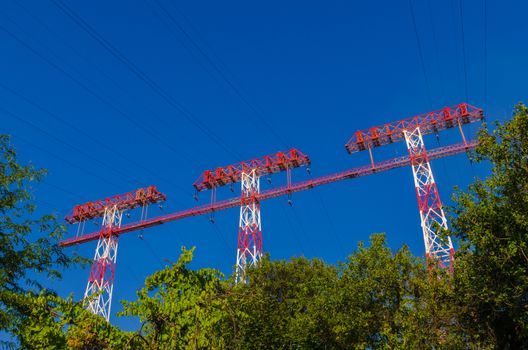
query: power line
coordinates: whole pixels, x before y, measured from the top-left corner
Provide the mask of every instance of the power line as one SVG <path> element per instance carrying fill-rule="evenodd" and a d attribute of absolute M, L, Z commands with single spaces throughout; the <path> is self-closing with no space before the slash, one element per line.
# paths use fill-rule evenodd
<path fill-rule="evenodd" d="M 136 98 L 121 84 L 100 68 L 98 64 L 95 64 L 81 53 L 75 47 L 70 44 L 62 37 L 50 28 L 47 24 L 16 0 L 11 0 L 15 3 L 36 22 L 45 29 L 48 33 L 57 38 L 71 51 L 78 57 L 89 64 L 100 74 L 107 79 L 132 100 L 136 100 Z M 168 128 L 170 127 L 167 121 L 162 118 L 151 108 L 147 107 L 152 116 L 159 122 L 163 124 Z M 168 147 L 168 149 L 177 155 L 194 164 L 194 160 L 186 157 L 186 156 L 176 149 L 172 147 Z M 162 143 L 165 147 L 167 142 L 164 139 Z M 157 135 L 156 139 L 160 139 L 162 135 Z M 164 180 L 166 181 L 175 183 L 169 180 Z M 76 69 L 77 74 L 82 75 L 77 71 Z M 48 46 L 48 51 L 52 51 L 49 48 Z"/>
<path fill-rule="evenodd" d="M 430 20 L 432 35 L 433 33 L 433 41 L 435 57 L 435 60 L 438 72 L 441 87 L 442 95 L 445 99 L 445 80 L 444 76 L 443 71 L 441 68 L 440 60 L 439 57 L 440 57 L 438 47 L 438 42 L 437 38 L 434 18 L 434 14 L 431 3 L 431 0 L 428 0 L 428 8 Z"/>
<path fill-rule="evenodd" d="M 140 129 L 146 132 L 155 139 L 165 144 L 169 148 L 173 149 L 177 154 L 178 152 L 171 145 L 165 142 L 155 133 L 149 129 L 145 128 L 134 119 L 129 116 L 119 108 L 107 99 L 102 96 L 65 70 L 57 64 L 46 57 L 32 47 L 26 42 L 5 27 L 0 24 L 0 30 L 4 31 L 9 36 L 38 57 L 63 74 L 79 86 L 104 104 L 108 106 L 117 113 Z M 188 162 L 194 163 L 195 162 L 191 159 L 182 155 Z"/>
<path fill-rule="evenodd" d="M 181 25 L 164 5 L 159 0 L 151 0 L 153 4 L 157 5 L 174 26 L 186 37 L 193 46 L 205 59 L 214 70 L 228 86 L 241 100 L 244 104 L 250 108 L 257 120 L 261 122 L 269 129 L 276 139 L 286 147 L 287 147 L 285 140 L 278 134 L 272 126 L 268 123 L 266 119 L 258 110 L 244 95 L 240 90 L 233 82 L 215 62 L 215 60 L 203 49 L 186 29 Z M 215 78 L 199 59 L 198 61 L 204 69 L 207 72 L 214 78 Z M 305 231 L 299 216 L 295 213 L 297 218 L 304 233 L 306 236 L 306 231 Z M 171 26 L 168 26 L 173 37 L 177 39 L 177 38 Z M 152 11 L 159 19 L 163 21 L 163 19 L 156 11 Z M 192 56 L 195 53 L 182 43 Z M 326 216 L 327 220 L 330 220 L 328 216 Z"/>
<path fill-rule="evenodd" d="M 80 200 L 83 200 L 83 196 L 77 193 L 75 193 L 70 190 L 49 182 L 48 182 L 44 180 L 39 183 L 39 184 L 43 184 L 51 187 L 62 192 L 67 194 Z"/>
<path fill-rule="evenodd" d="M 177 101 L 145 73 L 134 63 L 96 31 L 83 19 L 60 0 L 50 0 L 58 9 L 68 17 L 97 42 L 115 58 L 134 74 L 138 78 L 142 81 L 155 93 L 171 106 L 174 108 L 190 122 L 196 126 L 199 130 L 221 148 L 229 154 L 235 155 L 238 160 L 242 158 L 237 152 L 231 149 L 213 132 L 193 114 L 185 107 L 181 103 Z"/>
<path fill-rule="evenodd" d="M 161 177 L 148 168 L 137 162 L 129 158 L 120 152 L 113 148 L 108 146 L 103 142 L 92 136 L 83 130 L 79 128 L 65 119 L 54 113 L 48 110 L 41 105 L 36 102 L 31 100 L 17 91 L 11 88 L 0 82 L 0 87 L 5 90 L 18 97 L 30 105 L 50 116 L 54 119 L 65 125 L 71 129 L 76 131 L 100 146 L 109 151 L 121 157 L 130 163 L 137 167 L 142 169 L 150 174 L 160 178 L 163 180 L 172 184 L 183 191 L 187 191 L 188 194 L 191 193 L 176 183 L 168 180 Z"/>
<path fill-rule="evenodd" d="M 463 15 L 462 0 L 459 0 L 459 6 L 460 20 L 461 28 L 462 44 L 463 62 L 464 76 L 465 98 L 467 102 L 469 102 L 468 97 L 468 88 L 467 67 L 466 58 L 465 41 L 464 24 Z"/>
<path fill-rule="evenodd" d="M 241 100 L 253 113 L 257 120 L 259 121 L 267 127 L 277 140 L 287 147 L 287 143 L 281 135 L 276 132 L 276 130 L 259 111 L 248 99 L 215 62 L 207 52 L 203 49 L 183 26 L 179 23 L 165 6 L 158 0 L 150 0 L 162 10 L 165 15 L 174 25 L 189 41 L 193 46 L 205 59 L 214 70 L 221 78 Z M 192 54 L 192 52 L 185 46 L 188 51 Z M 175 36 L 172 30 L 170 32 Z M 201 61 L 198 61 L 202 67 Z"/>
<path fill-rule="evenodd" d="M 81 149 L 57 137 L 51 133 L 33 123 L 26 120 L 20 116 L 1 107 L 0 108 L 0 112 L 2 112 L 9 115 L 15 119 L 25 124 L 30 126 L 35 129 L 67 147 L 72 149 L 76 152 L 83 155 L 101 165 L 118 174 L 132 183 L 141 185 L 141 181 L 128 175 L 128 174 L 119 170 L 113 168 L 106 163 L 90 155 Z"/>
<path fill-rule="evenodd" d="M 64 158 L 29 141 L 19 136 L 16 138 L 34 148 L 46 153 L 62 162 L 80 170 L 85 173 L 95 177 L 108 184 L 114 187 L 119 187 L 120 185 L 104 178 L 97 174 L 91 171 L 90 169 L 82 167 Z"/>
<path fill-rule="evenodd" d="M 412 1 L 413 0 L 409 0 L 409 3 L 412 21 L 414 31 L 417 43 L 420 61 L 426 87 L 426 94 L 428 102 L 430 109 L 433 109 L 432 104 L 431 94 L 429 80 L 426 71 L 426 69 L 422 49 L 422 47 L 418 32 Z"/>

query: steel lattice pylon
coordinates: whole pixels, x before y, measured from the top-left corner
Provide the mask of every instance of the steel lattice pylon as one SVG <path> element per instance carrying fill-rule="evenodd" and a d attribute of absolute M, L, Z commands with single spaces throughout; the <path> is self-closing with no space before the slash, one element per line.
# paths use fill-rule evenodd
<path fill-rule="evenodd" d="M 262 236 L 261 227 L 260 204 L 257 197 L 260 193 L 260 185 L 259 176 L 255 168 L 247 172 L 242 172 L 241 177 L 241 198 L 240 217 L 238 233 L 238 241 L 236 267 L 236 283 L 246 283 L 246 269 L 250 266 L 256 266 L 260 260 L 262 255 Z"/>
<path fill-rule="evenodd" d="M 444 240 L 440 235 L 440 230 L 447 230 L 447 220 L 444 212 L 424 144 L 421 132 L 419 127 L 411 130 L 404 130 L 404 135 L 410 157 L 420 214 L 427 261 L 431 263 L 436 264 L 443 268 L 449 268 L 450 272 L 453 268 L 454 250 L 452 242 L 449 236 Z"/>
<path fill-rule="evenodd" d="M 84 299 L 88 302 L 87 307 L 92 313 L 103 316 L 108 321 L 110 317 L 111 306 L 115 272 L 118 243 L 118 236 L 112 233 L 112 228 L 120 228 L 122 223 L 123 210 L 118 209 L 117 205 L 105 208 L 100 236 L 96 249 L 84 297 Z"/>

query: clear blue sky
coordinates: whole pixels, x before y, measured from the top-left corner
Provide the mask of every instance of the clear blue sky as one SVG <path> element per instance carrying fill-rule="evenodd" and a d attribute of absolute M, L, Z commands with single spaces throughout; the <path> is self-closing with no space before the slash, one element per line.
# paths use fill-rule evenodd
<path fill-rule="evenodd" d="M 466 101 L 485 109 L 489 121 L 509 118 L 513 104 L 527 99 L 528 63 L 528 29 L 524 23 L 528 4 L 522 1 L 488 1 L 486 18 L 483 1 L 412 1 L 416 25 L 415 32 L 409 1 L 271 2 L 229 2 L 209 1 L 173 2 L 163 0 L 68 2 L 68 6 L 105 40 L 97 42 L 51 1 L 5 0 L 0 6 L 0 73 L 0 113 L 3 132 L 11 134 L 22 160 L 50 170 L 45 182 L 33 188 L 41 212 L 55 211 L 61 218 L 75 204 L 154 184 L 169 196 L 164 213 L 194 206 L 191 185 L 203 170 L 295 147 L 312 157 L 312 177 L 368 163 L 368 154 L 347 155 L 343 146 L 353 131 Z M 262 203 L 264 248 L 275 260 L 302 255 L 321 258 L 331 263 L 341 260 L 372 232 L 386 232 L 392 248 L 408 244 L 414 253 L 423 254 L 422 236 L 410 168 L 402 168 L 390 172 L 330 185 L 295 195 L 292 209 L 283 197 Z M 132 299 L 145 277 L 178 257 L 180 246 L 197 246 L 194 267 L 211 266 L 229 274 L 235 261 L 238 212 L 237 208 L 216 214 L 216 226 L 205 217 L 196 217 L 146 230 L 142 241 L 133 232 L 120 238 L 113 312 L 120 310 L 119 299 Z M 463 188 L 476 176 L 486 176 L 486 166 L 470 164 L 464 154 L 432 163 L 443 201 L 449 203 L 455 184 Z M 52 283 L 62 296 L 71 292 L 79 299 L 84 291 L 89 270 L 67 270 L 62 281 Z M 375 151 L 378 161 L 406 153 L 404 142 Z M 95 242 L 67 250 L 92 257 Z M 441 134 L 441 145 L 460 141 L 454 131 Z M 111 319 L 125 328 L 135 327 L 134 320 Z M 293 173 L 295 181 L 308 178 L 302 169 Z M 103 45 L 126 56 L 120 62 Z M 284 183 L 284 174 L 275 175 L 273 185 Z M 430 148 L 438 146 L 434 137 L 425 138 Z M 227 188 L 219 191 L 218 198 L 232 196 Z M 478 126 L 473 125 L 465 131 L 474 137 Z M 135 66 L 145 76 L 143 81 L 133 73 Z M 151 216 L 162 213 L 153 207 Z M 176 106 L 185 106 L 185 116 Z M 97 228 L 89 223 L 87 231 Z"/>

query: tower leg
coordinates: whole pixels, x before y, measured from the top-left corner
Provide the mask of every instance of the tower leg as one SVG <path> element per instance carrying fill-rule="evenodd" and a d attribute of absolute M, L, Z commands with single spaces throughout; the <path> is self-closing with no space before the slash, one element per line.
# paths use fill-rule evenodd
<path fill-rule="evenodd" d="M 241 173 L 241 200 L 240 217 L 238 233 L 237 259 L 236 262 L 236 283 L 246 283 L 246 269 L 250 266 L 256 266 L 262 257 L 262 239 L 260 209 L 260 204 L 257 198 L 260 192 L 259 177 L 255 169 L 250 171 Z"/>
<path fill-rule="evenodd" d="M 428 263 L 436 264 L 442 268 L 453 270 L 454 249 L 451 238 L 449 236 L 444 239 L 440 236 L 441 231 L 448 229 L 447 220 L 442 205 L 428 158 L 420 129 L 418 128 L 411 130 L 405 130 L 404 135 L 410 157 L 419 208 L 425 248 L 426 256 Z"/>
<path fill-rule="evenodd" d="M 121 226 L 123 211 L 114 207 L 105 208 L 101 233 L 96 249 L 85 293 L 84 298 L 87 302 L 87 308 L 93 313 L 104 317 L 108 321 L 110 317 L 111 306 L 115 272 L 118 243 L 118 237 L 112 234 L 112 228 Z"/>

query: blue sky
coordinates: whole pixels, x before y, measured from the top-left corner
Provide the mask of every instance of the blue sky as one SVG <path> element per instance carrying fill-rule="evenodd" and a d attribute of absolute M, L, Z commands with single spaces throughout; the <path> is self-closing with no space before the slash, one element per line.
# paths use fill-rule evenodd
<path fill-rule="evenodd" d="M 182 3 L 158 0 L 72 2 L 67 5 L 104 39 L 99 43 L 50 1 L 5 0 L 0 6 L 0 39 L 3 49 L 0 58 L 0 114 L 3 132 L 11 134 L 21 159 L 50 170 L 47 179 L 33 188 L 41 211 L 65 215 L 73 205 L 154 184 L 169 197 L 163 212 L 153 206 L 151 216 L 193 207 L 192 184 L 203 170 L 296 147 L 312 158 L 312 177 L 368 163 L 368 154 L 347 155 L 343 146 L 354 131 L 466 101 L 485 109 L 488 120 L 506 120 L 516 102 L 526 100 L 528 45 L 524 18 L 528 5 L 521 1 L 487 1 L 487 17 L 483 1 L 442 0 L 412 1 L 416 32 L 409 1 L 264 2 L 233 2 L 197 1 Z M 292 208 L 283 197 L 261 203 L 264 248 L 275 260 L 302 255 L 321 258 L 332 263 L 342 259 L 373 232 L 386 232 L 391 248 L 407 244 L 415 254 L 423 254 L 423 243 L 410 167 L 334 184 L 294 195 Z M 214 266 L 229 275 L 235 260 L 238 209 L 217 213 L 215 226 L 205 217 L 196 217 L 145 230 L 143 241 L 134 232 L 120 237 L 113 312 L 120 310 L 119 299 L 132 299 L 145 277 L 178 258 L 180 246 L 197 246 L 193 267 Z M 463 188 L 476 176 L 486 176 L 486 165 L 471 165 L 464 154 L 432 162 L 442 201 L 449 203 L 455 184 Z M 61 295 L 83 296 L 89 270 L 66 270 L 62 281 L 52 283 Z M 375 150 L 376 160 L 407 154 L 404 142 Z M 95 242 L 67 250 L 92 257 Z M 440 145 L 460 141 L 456 132 L 442 132 Z M 113 317 L 111 321 L 127 329 L 135 327 L 135 321 Z M 309 178 L 303 170 L 294 171 L 294 181 Z M 277 174 L 272 186 L 285 183 L 285 174 Z M 439 145 L 433 135 L 425 140 L 430 149 Z M 477 125 L 464 128 L 468 136 L 476 135 Z M 227 188 L 219 191 L 218 199 L 232 196 Z M 98 228 L 88 223 L 86 232 Z M 205 193 L 200 203 L 208 201 Z"/>

